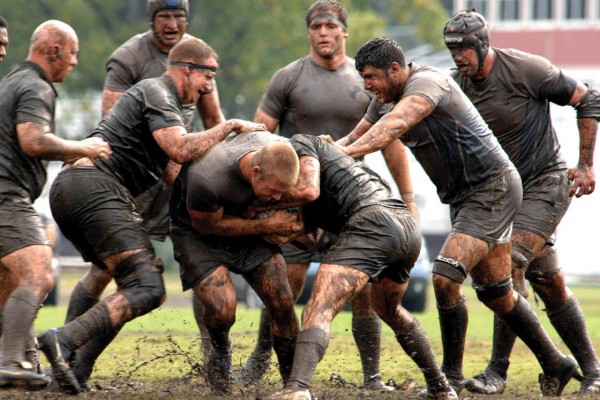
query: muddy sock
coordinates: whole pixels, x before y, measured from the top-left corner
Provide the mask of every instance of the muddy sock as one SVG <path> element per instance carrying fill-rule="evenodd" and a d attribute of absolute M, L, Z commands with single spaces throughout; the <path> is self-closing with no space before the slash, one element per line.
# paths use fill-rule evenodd
<path fill-rule="evenodd" d="M 194 316 L 196 322 L 199 329 L 201 342 L 201 349 L 203 360 L 206 360 L 212 349 L 210 336 L 206 327 L 206 324 L 204 320 L 204 307 L 202 303 L 194 293 L 192 296 L 192 300 Z"/>
<path fill-rule="evenodd" d="M 379 368 L 380 360 L 381 330 L 381 321 L 379 316 L 358 316 L 352 318 L 352 331 L 360 356 L 362 365 L 364 385 L 368 384 L 372 379 L 381 379 Z"/>
<path fill-rule="evenodd" d="M 25 351 L 27 346 L 28 336 L 31 331 L 37 312 L 41 306 L 38 296 L 29 290 L 24 288 L 17 288 L 12 292 L 7 301 L 4 308 L 2 318 L 3 333 L 1 339 L 2 343 L 3 355 L 2 360 L 4 365 L 14 364 L 18 364 L 24 361 Z"/>
<path fill-rule="evenodd" d="M 310 328 L 299 333 L 296 343 L 296 353 L 302 356 L 295 357 L 290 377 L 284 386 L 288 389 L 305 389 L 309 388 L 313 375 L 317 365 L 323 357 L 327 348 L 329 339 L 329 333 L 319 328 Z"/>
<path fill-rule="evenodd" d="M 39 353 L 37 349 L 37 343 L 33 326 L 32 327 L 27 338 L 25 350 L 25 360 L 31 363 L 34 372 L 41 373 L 41 370 L 39 366 Z"/>
<path fill-rule="evenodd" d="M 408 356 L 410 356 L 422 372 L 426 381 L 428 390 L 435 392 L 447 387 L 448 383 L 444 374 L 438 365 L 430 343 L 426 333 L 418 320 L 413 318 L 407 329 L 402 332 L 395 332 L 396 339 Z"/>
<path fill-rule="evenodd" d="M 572 295 L 560 308 L 548 314 L 550 321 L 581 367 L 583 374 L 586 378 L 596 378 L 600 377 L 600 366 L 593 346 L 590 340 L 586 325 L 585 318 L 576 298 Z"/>
<path fill-rule="evenodd" d="M 552 375 L 561 368 L 562 355 L 555 346 L 542 326 L 534 312 L 526 301 L 525 302 L 520 295 L 515 306 L 508 314 L 501 317 L 515 333 L 529 348 L 534 354 L 541 366 L 545 374 Z"/>
<path fill-rule="evenodd" d="M 112 325 L 108 309 L 105 303 L 100 302 L 82 315 L 60 328 L 59 332 L 69 338 L 75 348 L 79 348 L 92 339 L 102 336 L 115 329 Z"/>
<path fill-rule="evenodd" d="M 231 370 L 231 345 L 228 332 L 218 332 L 210 331 L 211 343 L 211 350 L 207 359 L 205 359 L 204 368 L 205 378 L 213 391 L 223 393 L 229 393 L 231 390 L 231 378 L 230 374 Z"/>
<path fill-rule="evenodd" d="M 438 310 L 440 323 L 443 348 L 443 357 L 442 370 L 448 378 L 458 381 L 463 381 L 463 375 L 462 371 L 465 341 L 468 322 L 468 312 L 464 296 L 458 303 L 448 308 L 443 308 L 438 306 Z"/>
<path fill-rule="evenodd" d="M 119 327 L 110 330 L 105 334 L 91 340 L 77 350 L 75 362 L 72 368 L 78 378 L 82 378 L 88 380 L 93 370 L 96 360 L 117 335 L 121 328 Z"/>
<path fill-rule="evenodd" d="M 507 324 L 502 319 L 495 315 L 494 318 L 494 329 L 493 340 L 492 357 L 486 369 L 491 370 L 495 372 L 505 379 L 507 378 L 507 371 L 510 364 L 510 356 L 517 336 Z"/>
<path fill-rule="evenodd" d="M 91 308 L 98 303 L 100 296 L 95 295 L 91 293 L 85 288 L 81 282 L 78 282 L 74 288 L 71 294 L 68 307 L 67 314 L 65 319 L 65 323 L 70 322 L 77 317 L 83 314 Z"/>
<path fill-rule="evenodd" d="M 266 308 L 262 308 L 257 342 L 256 346 L 246 363 L 245 367 L 255 367 L 257 363 L 261 363 L 266 359 L 270 358 L 271 350 L 273 346 L 273 341 L 271 327 L 271 318 L 270 314 Z"/>
<path fill-rule="evenodd" d="M 280 373 L 284 384 L 286 383 L 290 376 L 291 371 L 294 358 L 294 352 L 296 344 L 296 338 L 286 338 L 277 336 L 273 336 L 273 349 L 274 349 L 278 359 Z"/>

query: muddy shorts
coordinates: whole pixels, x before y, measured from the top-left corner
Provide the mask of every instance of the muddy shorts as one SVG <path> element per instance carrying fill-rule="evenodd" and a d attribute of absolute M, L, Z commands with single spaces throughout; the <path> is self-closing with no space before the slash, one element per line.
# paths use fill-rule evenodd
<path fill-rule="evenodd" d="M 325 254 L 333 244 L 337 237 L 333 234 L 328 232 L 324 232 L 313 250 L 309 251 L 303 250 L 292 244 L 287 244 L 282 246 L 283 254 L 286 263 L 300 263 L 321 262 Z"/>
<path fill-rule="evenodd" d="M 517 171 L 512 169 L 499 178 L 473 191 L 467 198 L 450 206 L 452 232 L 462 233 L 486 241 L 490 248 L 498 244 L 509 242 L 512 229 L 512 222 L 521 205 L 522 199 L 522 184 Z"/>
<path fill-rule="evenodd" d="M 50 203 L 53 215 L 65 237 L 69 239 L 80 252 L 85 260 L 93 263 L 103 268 L 101 260 L 109 256 L 133 249 L 153 249 L 151 243 L 135 205 L 133 198 L 127 189 L 116 180 L 94 167 L 71 167 L 60 172 L 54 180 L 50 194 Z"/>
<path fill-rule="evenodd" d="M 340 265 L 353 268 L 366 273 L 372 282 L 379 282 L 383 277 L 387 277 L 398 283 L 407 282 L 410 276 L 410 272 L 419 255 L 422 241 L 421 234 L 417 223 L 407 210 L 393 208 L 377 205 L 373 205 L 364 208 L 352 215 L 335 242 L 322 261 L 323 264 Z"/>
<path fill-rule="evenodd" d="M 567 170 L 555 171 L 540 175 L 526 183 L 523 188 L 523 203 L 513 223 L 512 227 L 533 232 L 544 238 L 550 245 L 554 244 L 555 239 L 553 234 L 568 208 L 572 199 L 569 195 L 569 184 Z"/>
<path fill-rule="evenodd" d="M 259 236 L 226 237 L 201 235 L 190 229 L 179 226 L 171 226 L 171 234 L 175 258 L 180 264 L 180 274 L 183 290 L 187 290 L 195 286 L 208 276 L 217 268 L 222 265 L 226 266 L 230 271 L 239 274 L 244 274 L 254 269 L 277 254 L 281 253 L 280 247 L 266 242 Z"/>
<path fill-rule="evenodd" d="M 0 259 L 22 248 L 34 245 L 50 245 L 41 217 L 33 207 L 28 193 L 22 188 L 11 181 L 7 180 L 0 180 Z"/>

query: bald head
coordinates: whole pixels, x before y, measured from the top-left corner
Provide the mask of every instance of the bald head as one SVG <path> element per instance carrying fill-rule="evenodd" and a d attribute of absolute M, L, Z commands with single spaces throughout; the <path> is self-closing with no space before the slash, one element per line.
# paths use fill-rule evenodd
<path fill-rule="evenodd" d="M 77 54 L 79 50 L 79 45 L 77 36 L 72 27 L 65 23 L 57 20 L 50 20 L 43 23 L 35 29 L 31 39 L 28 60 L 35 62 L 44 70 L 53 82 L 62 82 L 77 63 Z"/>
<path fill-rule="evenodd" d="M 251 161 L 251 165 L 260 167 L 264 179 L 270 179 L 275 178 L 284 185 L 290 187 L 296 184 L 299 172 L 299 161 L 296 153 L 290 144 L 281 142 L 272 142 L 265 145 L 256 152 L 254 154 Z"/>

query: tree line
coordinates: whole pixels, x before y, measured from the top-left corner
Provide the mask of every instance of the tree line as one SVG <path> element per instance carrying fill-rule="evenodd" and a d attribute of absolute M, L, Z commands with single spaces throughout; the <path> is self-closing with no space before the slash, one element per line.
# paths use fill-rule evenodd
<path fill-rule="evenodd" d="M 217 79 L 221 101 L 226 117 L 251 118 L 272 74 L 279 68 L 308 53 L 307 31 L 304 18 L 307 9 L 314 0 L 190 0 L 189 33 L 204 40 L 212 46 L 219 55 L 220 70 Z M 70 24 L 78 34 L 80 42 L 79 64 L 73 71 L 65 83 L 58 85 L 59 89 L 75 96 L 102 90 L 105 73 L 105 61 L 116 48 L 132 36 L 150 29 L 150 22 L 146 14 L 146 0 L 30 0 L 26 2 L 5 2 L 0 8 L 0 14 L 9 21 L 9 40 L 8 55 L 0 66 L 0 75 L 4 76 L 18 63 L 26 57 L 32 32 L 42 22 L 49 19 L 58 19 Z M 392 25 L 412 25 L 419 40 L 439 48 L 443 46 L 440 31 L 448 15 L 438 0 L 340 0 L 349 10 L 349 36 L 347 40 L 348 55 L 352 56 L 369 39 L 386 34 L 386 28 Z"/>

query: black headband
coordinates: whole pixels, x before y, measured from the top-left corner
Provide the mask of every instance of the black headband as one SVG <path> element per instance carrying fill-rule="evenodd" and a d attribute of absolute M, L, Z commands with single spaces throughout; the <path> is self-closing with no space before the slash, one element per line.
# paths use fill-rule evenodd
<path fill-rule="evenodd" d="M 218 67 L 199 64 L 184 62 L 176 61 L 172 61 L 168 64 L 175 66 L 188 67 L 192 69 L 202 69 L 211 71 L 211 72 L 215 73 L 217 72 L 217 68 Z"/>
<path fill-rule="evenodd" d="M 334 15 L 326 13 L 324 14 L 319 14 L 314 16 L 310 18 L 309 25 L 313 23 L 316 20 L 325 19 L 336 23 L 345 29 L 347 29 L 347 25 Z"/>

